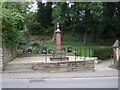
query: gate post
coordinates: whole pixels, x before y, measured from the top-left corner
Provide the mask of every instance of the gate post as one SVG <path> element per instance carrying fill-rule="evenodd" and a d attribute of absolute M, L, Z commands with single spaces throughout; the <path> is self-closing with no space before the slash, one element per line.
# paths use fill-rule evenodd
<path fill-rule="evenodd" d="M 118 70 L 120 69 L 120 41 L 118 40 L 116 40 L 113 46 L 113 50 L 114 62 L 115 65 Z"/>

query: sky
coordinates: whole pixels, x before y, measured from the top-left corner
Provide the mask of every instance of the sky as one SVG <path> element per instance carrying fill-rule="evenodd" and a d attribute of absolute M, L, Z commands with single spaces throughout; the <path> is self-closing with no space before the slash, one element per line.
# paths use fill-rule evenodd
<path fill-rule="evenodd" d="M 37 2 L 35 2 L 32 4 L 32 8 L 29 10 L 35 12 L 37 9 Z M 48 2 L 46 0 L 42 0 L 43 4 L 44 3 Z"/>
<path fill-rule="evenodd" d="M 32 4 L 32 8 L 29 10 L 35 12 L 37 9 L 37 2 L 35 2 Z"/>
<path fill-rule="evenodd" d="M 37 2 L 35 2 L 32 4 L 32 8 L 29 10 L 35 12 L 37 9 Z M 43 4 L 44 3 L 48 2 L 46 0 L 42 0 Z M 71 7 L 72 3 L 66 2 L 69 3 L 69 7 Z"/>
<path fill-rule="evenodd" d="M 32 4 L 32 8 L 29 10 L 35 12 L 37 9 L 37 2 L 35 2 Z M 48 2 L 46 0 L 42 0 L 43 4 L 44 3 Z"/>

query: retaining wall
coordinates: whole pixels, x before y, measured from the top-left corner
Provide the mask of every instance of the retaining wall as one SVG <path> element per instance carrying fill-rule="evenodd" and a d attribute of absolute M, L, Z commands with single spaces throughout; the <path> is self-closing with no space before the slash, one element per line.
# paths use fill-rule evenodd
<path fill-rule="evenodd" d="M 39 72 L 57 72 L 55 73 L 60 72 L 93 72 L 94 70 L 94 60 L 90 60 L 88 61 L 71 61 L 61 62 L 57 62 L 43 63 L 34 64 L 33 67 L 33 69 Z"/>
<path fill-rule="evenodd" d="M 2 49 L 2 53 L 3 65 L 3 70 L 6 64 L 14 59 L 15 59 L 16 55 L 16 50 L 15 49 L 3 47 Z"/>

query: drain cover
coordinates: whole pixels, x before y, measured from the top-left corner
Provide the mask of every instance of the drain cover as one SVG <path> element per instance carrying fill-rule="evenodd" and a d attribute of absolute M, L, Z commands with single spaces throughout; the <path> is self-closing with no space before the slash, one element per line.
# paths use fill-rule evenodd
<path fill-rule="evenodd" d="M 38 79 L 40 80 L 31 80 L 28 82 L 44 82 L 46 80 L 42 79 Z"/>

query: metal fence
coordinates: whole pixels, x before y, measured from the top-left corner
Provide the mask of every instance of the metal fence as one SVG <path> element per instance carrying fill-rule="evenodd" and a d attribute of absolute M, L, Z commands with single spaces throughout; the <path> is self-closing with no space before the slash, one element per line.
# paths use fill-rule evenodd
<path fill-rule="evenodd" d="M 111 48 L 107 49 L 102 49 L 88 48 L 72 48 L 71 46 L 70 52 L 68 48 L 61 49 L 63 50 L 59 52 L 61 53 L 56 53 L 56 50 L 48 49 L 49 48 L 42 49 L 38 49 L 34 50 L 36 49 L 33 50 L 33 49 L 26 51 L 26 54 L 32 55 L 30 54 L 35 55 L 33 54 L 44 55 L 45 57 L 45 61 L 47 61 L 47 57 L 50 53 L 54 58 L 55 55 L 59 57 L 60 57 L 64 56 L 65 58 L 65 54 L 70 53 L 71 53 L 75 56 L 75 60 L 77 57 L 97 57 L 102 60 L 103 59 L 110 59 L 112 57 L 113 53 Z"/>

